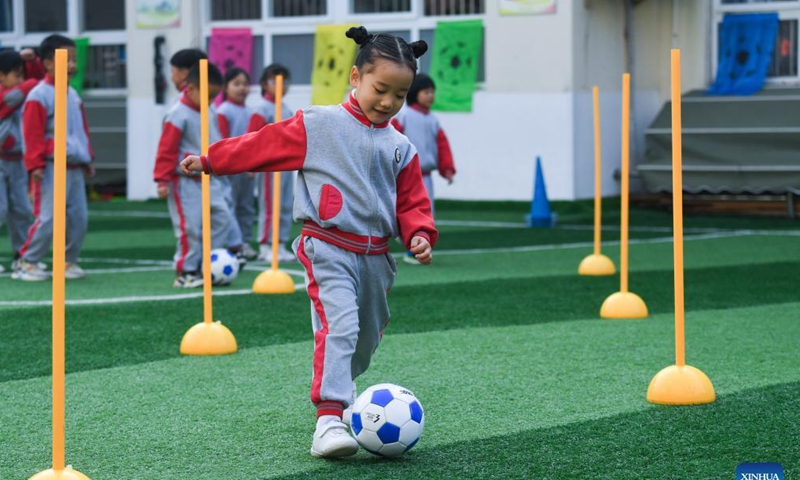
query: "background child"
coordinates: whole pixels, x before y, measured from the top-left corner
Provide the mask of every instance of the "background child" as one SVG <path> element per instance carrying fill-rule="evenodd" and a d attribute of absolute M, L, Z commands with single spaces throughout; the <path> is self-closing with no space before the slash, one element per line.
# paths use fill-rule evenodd
<path fill-rule="evenodd" d="M 186 156 L 199 154 L 201 150 L 200 94 L 199 66 L 194 66 L 187 77 L 187 85 L 179 101 L 167 113 L 164 120 L 154 170 L 154 179 L 158 184 L 158 197 L 168 199 L 168 206 L 177 242 L 174 264 L 177 274 L 172 286 L 184 288 L 202 287 L 203 279 L 200 271 L 202 260 L 202 192 L 200 177 L 190 177 L 180 174 L 179 161 Z M 226 246 L 233 223 L 231 212 L 225 196 L 225 183 L 218 178 L 211 177 L 211 186 L 212 248 L 221 248 Z M 214 65 L 208 63 L 209 102 L 218 94 L 223 83 L 222 75 Z M 209 110 L 209 143 L 221 139 L 216 119 Z"/>
<path fill-rule="evenodd" d="M 430 201 L 432 212 L 434 211 L 434 190 L 431 173 L 438 169 L 440 175 L 452 184 L 455 170 L 452 154 L 448 140 L 436 117 L 430 111 L 435 99 L 435 85 L 432 79 L 424 74 L 418 74 L 407 96 L 407 107 L 402 109 L 392 121 L 393 125 L 402 133 L 406 135 L 418 151 L 423 179 Z M 403 261 L 412 264 L 420 264 L 409 251 Z"/>
<path fill-rule="evenodd" d="M 26 63 L 21 53 L 11 50 L 0 52 L 0 227 L 7 222 L 11 245 L 16 264 L 21 249 L 27 237 L 27 233 L 32 221 L 33 213 L 28 196 L 28 175 L 22 160 L 21 109 L 27 95 L 38 83 L 38 78 L 25 79 Z M 34 58 L 32 51 L 28 50 L 24 52 L 31 62 Z M 0 272 L 5 270 L 0 264 Z"/>
<path fill-rule="evenodd" d="M 285 67 L 279 64 L 271 64 L 264 69 L 259 81 L 261 88 L 262 98 L 254 108 L 247 132 L 257 131 L 267 124 L 275 123 L 275 78 L 278 74 L 283 76 L 283 94 L 288 93 L 290 81 L 290 71 Z M 273 174 L 261 174 L 257 176 L 258 192 L 258 236 L 260 245 L 259 258 L 267 262 L 272 262 Z M 287 173 L 281 175 L 281 196 L 278 258 L 279 262 L 290 262 L 296 260 L 294 255 L 286 246 L 289 239 L 292 222 L 292 209 L 294 194 L 294 175 Z M 283 102 L 282 106 L 282 119 L 288 119 L 294 114 Z"/>
<path fill-rule="evenodd" d="M 401 38 L 386 34 L 371 35 L 361 26 L 346 33 L 362 46 L 350 75 L 351 98 L 341 105 L 309 108 L 280 123 L 265 126 L 259 131 L 213 144 L 207 157 L 189 156 L 181 163 L 185 173 L 203 171 L 224 175 L 248 171 L 299 170 L 294 218 L 304 221 L 303 231 L 293 246 L 306 271 L 315 341 L 311 398 L 317 409 L 317 423 L 310 454 L 320 457 L 341 457 L 355 454 L 359 446 L 342 421 L 343 410 L 353 404 L 353 380 L 367 369 L 389 319 L 387 293 L 394 281 L 397 266 L 388 251 L 390 238 L 397 236 L 425 265 L 431 261 L 431 247 L 437 238 L 429 203 L 421 178 L 418 155 L 408 139 L 389 126 L 389 121 L 401 107 L 416 73 L 416 59 L 428 49 L 424 41 L 408 44 Z"/>
<path fill-rule="evenodd" d="M 246 134 L 252 110 L 244 104 L 249 91 L 250 85 L 250 76 L 246 71 L 237 67 L 228 70 L 225 75 L 225 82 L 223 88 L 223 101 L 217 110 L 217 116 L 222 139 Z M 253 235 L 253 225 L 255 217 L 255 208 L 254 195 L 256 182 L 254 174 L 249 172 L 229 177 L 233 213 L 239 229 L 242 243 L 242 255 L 249 260 L 256 259 L 257 253 L 250 245 Z"/>
<path fill-rule="evenodd" d="M 175 53 L 170 59 L 171 73 L 171 79 L 176 89 L 182 93 L 188 85 L 187 80 L 191 69 L 198 64 L 199 60 L 203 59 L 207 59 L 206 53 L 198 49 L 182 49 Z"/>
<path fill-rule="evenodd" d="M 53 149 L 55 97 L 54 81 L 55 69 L 55 50 L 63 48 L 68 52 L 68 74 L 71 78 L 76 72 L 75 42 L 61 35 L 50 35 L 43 40 L 38 51 L 47 76 L 30 91 L 23 107 L 22 128 L 24 144 L 24 160 L 32 184 L 33 210 L 36 218 L 28 233 L 26 241 L 20 250 L 20 259 L 16 265 L 13 278 L 28 281 L 45 281 L 50 277 L 39 263 L 52 246 L 53 196 Z M 88 216 L 84 175 L 94 176 L 93 153 L 82 101 L 74 89 L 69 86 L 67 97 L 67 143 L 66 228 L 65 277 L 69 279 L 85 278 L 86 274 L 77 264 L 88 226 Z"/>

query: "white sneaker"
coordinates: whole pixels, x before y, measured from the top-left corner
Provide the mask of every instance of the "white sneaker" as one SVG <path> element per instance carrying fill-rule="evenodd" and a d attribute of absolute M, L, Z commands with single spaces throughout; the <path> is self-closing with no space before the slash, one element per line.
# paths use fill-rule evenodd
<path fill-rule="evenodd" d="M 246 243 L 242 245 L 241 254 L 248 260 L 254 260 L 258 257 L 258 253 L 250 244 Z"/>
<path fill-rule="evenodd" d="M 315 432 L 313 438 L 312 446 L 310 451 L 311 455 L 316 457 L 333 458 L 351 456 L 357 453 L 359 446 L 357 441 L 350 434 L 346 425 L 338 420 L 332 420 L 318 427 Z"/>
<path fill-rule="evenodd" d="M 82 279 L 87 277 L 86 273 L 81 267 L 74 263 L 65 263 L 65 270 L 64 274 L 66 279 Z"/>
<path fill-rule="evenodd" d="M 0 263 L 0 273 L 6 272 L 5 271 L 5 267 L 3 267 Z"/>
<path fill-rule="evenodd" d="M 284 245 L 280 245 L 278 251 L 278 259 L 280 263 L 295 262 L 296 258 L 293 252 Z"/>
<path fill-rule="evenodd" d="M 257 259 L 268 263 L 272 263 L 272 248 L 271 244 L 259 244 L 259 253 Z"/>
<path fill-rule="evenodd" d="M 47 281 L 51 276 L 37 264 L 30 263 L 21 259 L 15 262 L 15 268 L 12 274 L 12 279 L 32 282 L 39 281 Z"/>

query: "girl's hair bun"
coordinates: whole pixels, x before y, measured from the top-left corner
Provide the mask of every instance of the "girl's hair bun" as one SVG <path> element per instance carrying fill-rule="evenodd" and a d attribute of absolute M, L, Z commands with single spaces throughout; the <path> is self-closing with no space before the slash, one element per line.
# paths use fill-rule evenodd
<path fill-rule="evenodd" d="M 419 58 L 427 52 L 428 46 L 426 42 L 421 40 L 410 43 L 409 46 L 413 54 L 414 54 L 415 58 Z"/>
<path fill-rule="evenodd" d="M 352 27 L 346 32 L 346 36 L 354 40 L 358 45 L 363 46 L 368 43 L 372 35 L 367 31 L 365 27 L 360 26 L 358 27 Z"/>

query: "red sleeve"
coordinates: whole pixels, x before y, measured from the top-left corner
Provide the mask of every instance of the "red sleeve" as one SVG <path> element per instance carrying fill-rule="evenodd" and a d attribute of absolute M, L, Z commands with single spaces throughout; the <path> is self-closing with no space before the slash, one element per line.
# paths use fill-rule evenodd
<path fill-rule="evenodd" d="M 201 157 L 207 169 L 218 175 L 227 175 L 244 172 L 267 171 L 292 171 L 302 169 L 307 151 L 307 141 L 303 115 L 301 110 L 297 115 L 288 120 L 267 125 L 255 132 L 251 132 L 240 136 L 219 141 L 210 146 L 207 158 Z"/>
<path fill-rule="evenodd" d="M 426 236 L 433 248 L 438 238 L 438 233 L 434 224 L 429 197 L 423 184 L 418 155 L 415 155 L 411 162 L 404 167 L 399 174 L 396 181 L 397 189 L 397 197 L 396 212 L 400 236 L 406 248 L 410 250 L 411 239 L 415 236 Z"/>
<path fill-rule="evenodd" d="M 0 119 L 4 119 L 7 118 L 23 105 L 24 101 L 28 94 L 39 82 L 37 79 L 30 79 L 24 81 L 19 85 L 2 93 L 2 98 L 0 98 Z"/>
<path fill-rule="evenodd" d="M 23 127 L 23 139 L 25 147 L 24 159 L 26 168 L 29 172 L 37 169 L 44 168 L 48 151 L 45 130 L 46 132 L 47 113 L 46 108 L 40 103 L 36 101 L 29 101 L 24 104 L 22 117 Z"/>
<path fill-rule="evenodd" d="M 253 113 L 250 118 L 250 121 L 247 128 L 247 132 L 255 132 L 259 130 L 266 125 L 266 121 L 264 119 L 261 115 L 257 113 Z"/>
<path fill-rule="evenodd" d="M 437 136 L 438 158 L 438 165 L 437 167 L 441 175 L 445 176 L 448 172 L 454 174 L 456 173 L 452 153 L 449 142 L 445 134 L 443 129 L 439 129 Z"/>
<path fill-rule="evenodd" d="M 163 125 L 161 138 L 159 142 L 154 170 L 154 181 L 161 183 L 169 182 L 175 175 L 177 163 L 179 160 L 179 151 L 182 135 L 182 131 L 171 122 L 166 121 Z"/>
<path fill-rule="evenodd" d="M 402 125 L 397 118 L 398 117 L 395 117 L 391 119 L 391 124 L 398 132 L 403 133 L 403 127 Z"/>
<path fill-rule="evenodd" d="M 220 132 L 222 138 L 230 138 L 230 128 L 227 117 L 223 113 L 217 114 L 218 124 Z"/>
<path fill-rule="evenodd" d="M 45 77 L 45 71 L 41 61 L 38 57 L 33 60 L 27 61 L 25 63 L 25 77 L 28 79 L 33 79 L 40 80 Z"/>
<path fill-rule="evenodd" d="M 81 113 L 83 120 L 83 125 L 87 138 L 89 154 L 93 162 L 95 156 L 93 151 L 89 129 L 83 103 L 81 103 Z"/>

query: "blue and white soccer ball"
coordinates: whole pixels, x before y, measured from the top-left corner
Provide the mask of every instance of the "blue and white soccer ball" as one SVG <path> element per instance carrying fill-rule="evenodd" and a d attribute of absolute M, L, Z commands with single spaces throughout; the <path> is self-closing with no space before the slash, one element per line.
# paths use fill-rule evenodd
<path fill-rule="evenodd" d="M 397 457 L 409 450 L 417 443 L 424 429 L 424 411 L 420 402 L 410 390 L 397 385 L 385 383 L 372 386 L 363 392 L 354 403 L 351 420 L 351 427 L 354 437 L 363 448 L 376 455 L 387 457 Z"/>
<path fill-rule="evenodd" d="M 211 251 L 211 276 L 213 285 L 227 285 L 231 283 L 237 278 L 239 270 L 239 264 L 235 256 L 226 249 L 215 249 Z"/>

